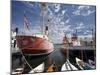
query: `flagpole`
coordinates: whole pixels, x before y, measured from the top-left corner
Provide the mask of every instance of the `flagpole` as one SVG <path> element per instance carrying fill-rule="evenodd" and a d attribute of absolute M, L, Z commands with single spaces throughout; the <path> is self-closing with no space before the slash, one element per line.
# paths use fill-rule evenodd
<path fill-rule="evenodd" d="M 29 23 L 28 19 L 25 14 L 24 12 L 24 32 L 26 32 L 26 28 L 29 32 L 30 31 L 29 27 Z"/>

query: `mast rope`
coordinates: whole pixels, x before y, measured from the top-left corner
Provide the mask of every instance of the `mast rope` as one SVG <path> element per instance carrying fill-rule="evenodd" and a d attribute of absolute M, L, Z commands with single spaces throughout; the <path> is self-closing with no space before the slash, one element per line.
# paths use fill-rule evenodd
<path fill-rule="evenodd" d="M 21 49 L 20 51 L 22 56 L 26 63 L 32 71 L 33 68 L 32 67 L 26 59 Z"/>

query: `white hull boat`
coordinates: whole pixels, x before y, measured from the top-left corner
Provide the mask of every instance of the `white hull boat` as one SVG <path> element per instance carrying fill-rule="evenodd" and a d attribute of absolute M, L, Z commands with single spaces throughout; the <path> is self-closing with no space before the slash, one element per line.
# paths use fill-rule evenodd
<path fill-rule="evenodd" d="M 83 60 L 80 60 L 80 59 L 76 57 L 76 62 L 80 69 L 83 70 L 89 70 L 94 69 L 87 63 L 83 62 Z"/>
<path fill-rule="evenodd" d="M 44 63 L 41 64 L 35 68 L 33 69 L 29 72 L 30 74 L 33 73 L 40 73 L 44 71 Z"/>
<path fill-rule="evenodd" d="M 16 70 L 12 72 L 12 75 L 18 75 L 22 74 L 23 70 L 23 68 L 16 68 L 18 69 L 14 69 Z"/>
<path fill-rule="evenodd" d="M 75 66 L 71 64 L 69 60 L 67 59 L 65 63 L 63 65 L 61 69 L 61 71 L 67 71 L 74 70 L 78 70 Z"/>

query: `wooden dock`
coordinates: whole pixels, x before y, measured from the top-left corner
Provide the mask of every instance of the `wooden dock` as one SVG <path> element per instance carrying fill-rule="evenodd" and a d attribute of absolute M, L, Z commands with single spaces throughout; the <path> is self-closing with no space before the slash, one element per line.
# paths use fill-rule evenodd
<path fill-rule="evenodd" d="M 91 46 L 73 46 L 71 47 L 67 47 L 67 49 L 72 50 L 95 50 L 95 48 Z"/>

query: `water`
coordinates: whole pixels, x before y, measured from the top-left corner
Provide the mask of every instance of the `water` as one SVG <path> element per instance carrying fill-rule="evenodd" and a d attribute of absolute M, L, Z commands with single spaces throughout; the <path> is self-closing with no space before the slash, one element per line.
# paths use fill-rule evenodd
<path fill-rule="evenodd" d="M 61 50 L 61 45 L 54 45 L 54 51 L 51 53 L 47 55 L 37 56 L 25 56 L 26 59 L 32 68 L 34 68 L 43 62 L 45 62 L 45 68 L 44 72 L 46 72 L 49 66 L 54 63 L 57 65 L 58 69 L 58 71 L 61 71 L 61 68 L 62 66 L 65 62 L 67 58 L 65 57 L 67 57 L 66 52 L 67 51 L 63 52 L 62 48 Z M 72 64 L 78 68 L 78 66 L 76 64 L 75 57 L 77 57 L 81 59 L 82 57 L 85 62 L 89 61 L 87 60 L 89 59 L 94 60 L 94 51 L 92 50 L 69 50 L 69 59 Z M 14 55 L 13 53 L 12 58 L 12 71 L 17 68 L 19 67 L 23 67 L 24 65 L 24 69 L 25 68 L 23 73 L 28 73 L 30 70 L 29 66 L 27 64 L 26 65 L 24 60 L 25 59 L 21 58 L 21 54 L 20 56 L 18 55 Z"/>

